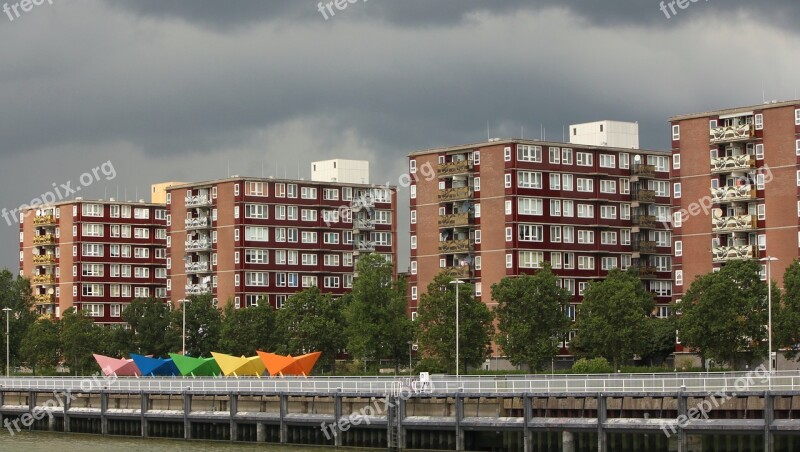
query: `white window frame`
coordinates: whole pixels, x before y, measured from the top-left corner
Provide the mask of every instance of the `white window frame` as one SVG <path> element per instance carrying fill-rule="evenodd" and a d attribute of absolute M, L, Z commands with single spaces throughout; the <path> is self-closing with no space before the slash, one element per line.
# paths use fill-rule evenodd
<path fill-rule="evenodd" d="M 672 141 L 676 141 L 680 140 L 680 125 L 673 125 L 672 128 Z"/>

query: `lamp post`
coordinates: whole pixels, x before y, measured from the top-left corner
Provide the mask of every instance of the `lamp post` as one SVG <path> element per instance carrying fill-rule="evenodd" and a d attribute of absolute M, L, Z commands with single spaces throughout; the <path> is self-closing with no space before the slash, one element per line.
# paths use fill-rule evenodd
<path fill-rule="evenodd" d="M 182 355 L 186 355 L 186 303 L 190 301 L 186 299 L 182 299 L 177 301 L 182 304 L 182 317 L 183 321 L 182 326 Z"/>
<path fill-rule="evenodd" d="M 460 340 L 459 329 L 459 286 L 465 282 L 457 279 L 448 283 L 455 284 L 456 288 L 456 317 L 455 315 L 456 335 L 455 341 L 456 349 L 456 358 L 455 362 L 456 366 L 456 377 L 460 376 L 459 375 L 459 344 Z"/>
<path fill-rule="evenodd" d="M 413 342 L 412 341 L 408 341 L 409 349 L 409 376 L 413 375 L 412 374 L 412 346 Z"/>
<path fill-rule="evenodd" d="M 768 369 L 771 375 L 773 371 L 772 350 L 772 301 L 771 278 L 771 261 L 778 261 L 778 259 L 772 256 L 768 256 L 759 260 L 762 262 L 767 262 L 767 272 L 768 294 Z"/>
<path fill-rule="evenodd" d="M 10 376 L 10 343 L 10 313 L 13 309 L 6 307 L 2 309 L 6 314 L 6 321 L 7 319 L 6 326 L 6 377 Z"/>

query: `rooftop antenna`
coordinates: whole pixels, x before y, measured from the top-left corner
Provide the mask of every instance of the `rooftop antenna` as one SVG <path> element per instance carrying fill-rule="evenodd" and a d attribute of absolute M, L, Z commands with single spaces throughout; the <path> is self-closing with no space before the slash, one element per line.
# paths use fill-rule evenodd
<path fill-rule="evenodd" d="M 299 181 L 300 177 L 300 164 L 301 163 L 297 162 L 297 178 Z"/>
<path fill-rule="evenodd" d="M 524 139 L 524 126 L 521 126 L 521 139 Z"/>
<path fill-rule="evenodd" d="M 116 194 L 116 198 L 118 201 L 119 197 L 119 185 L 117 185 Z"/>
<path fill-rule="evenodd" d="M 135 189 L 135 196 L 134 200 L 138 200 L 139 199 L 138 194 L 138 186 L 136 186 Z"/>
<path fill-rule="evenodd" d="M 491 138 L 490 129 L 489 121 L 487 121 L 487 140 L 488 142 Z"/>
<path fill-rule="evenodd" d="M 540 140 L 543 140 L 544 132 L 544 128 L 542 123 L 540 123 Z"/>
<path fill-rule="evenodd" d="M 227 164 L 227 175 L 229 179 L 230 177 L 230 162 L 228 159 Z"/>
<path fill-rule="evenodd" d="M 562 125 L 562 142 L 566 142 L 565 127 L 566 126 Z"/>

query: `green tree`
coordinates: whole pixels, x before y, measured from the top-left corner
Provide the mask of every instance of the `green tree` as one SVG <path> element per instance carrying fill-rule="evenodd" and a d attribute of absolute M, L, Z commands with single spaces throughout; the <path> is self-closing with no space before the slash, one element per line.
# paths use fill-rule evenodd
<path fill-rule="evenodd" d="M 275 327 L 275 312 L 267 300 L 261 299 L 258 305 L 244 309 L 235 309 L 234 303 L 228 303 L 223 312 L 220 334 L 219 351 L 236 356 L 251 356 L 256 350 L 269 351 L 277 350 Z"/>
<path fill-rule="evenodd" d="M 211 295 L 205 294 L 191 297 L 185 306 L 186 330 L 186 353 L 191 356 L 200 357 L 210 356 L 210 351 L 216 351 L 220 341 L 220 334 L 222 327 L 222 318 L 221 311 L 215 306 Z M 179 309 L 172 312 L 172 330 L 181 332 L 183 325 L 183 313 Z M 248 353 L 254 353 L 253 349 Z"/>
<path fill-rule="evenodd" d="M 677 322 L 673 316 L 665 319 L 651 318 L 647 318 L 647 336 L 645 337 L 644 346 L 640 354 L 643 362 L 649 363 L 650 366 L 661 365 L 675 350 Z"/>
<path fill-rule="evenodd" d="M 356 266 L 357 277 L 354 282 L 350 303 L 345 310 L 347 325 L 348 349 L 353 356 L 363 359 L 377 360 L 385 358 L 393 358 L 395 365 L 395 371 L 398 372 L 400 365 L 408 359 L 408 343 L 413 337 L 413 325 L 406 312 L 407 307 L 405 290 L 406 284 L 402 278 L 395 280 L 393 276 L 394 270 L 392 264 L 379 254 L 369 254 L 360 258 Z"/>
<path fill-rule="evenodd" d="M 151 354 L 155 356 L 165 356 L 170 352 L 178 350 L 180 346 L 180 326 L 176 329 L 171 326 L 173 315 L 169 304 L 153 298 L 136 299 L 123 311 L 122 319 L 130 325 L 132 337 L 131 348 L 125 352 L 133 352 L 146 355 Z"/>
<path fill-rule="evenodd" d="M 766 331 L 764 327 L 767 322 L 766 310 L 767 284 L 760 279 L 761 266 L 757 261 L 749 260 L 728 262 L 720 271 L 701 276 L 695 280 L 683 298 L 681 305 L 682 314 L 679 321 L 680 335 L 683 344 L 698 351 L 703 359 L 704 366 L 706 357 L 720 363 L 727 363 L 736 369 L 737 357 L 743 357 L 749 362 L 766 354 Z"/>
<path fill-rule="evenodd" d="M 613 269 L 604 280 L 590 283 L 584 294 L 584 298 L 577 314 L 577 335 L 572 344 L 579 353 L 595 357 L 603 357 L 612 362 L 614 369 L 618 369 L 623 362 L 642 352 L 647 335 L 647 318 L 653 310 L 654 302 L 652 295 L 644 289 L 642 282 L 632 273 Z"/>
<path fill-rule="evenodd" d="M 322 352 L 321 362 L 330 366 L 331 372 L 335 374 L 335 362 L 337 354 L 347 345 L 347 338 L 345 334 L 344 306 L 342 298 L 335 298 L 328 294 L 323 294 L 318 287 L 312 287 L 290 297 L 278 312 L 276 322 L 278 335 L 282 340 L 278 351 L 283 354 L 299 355 L 315 351 Z"/>
<path fill-rule="evenodd" d="M 491 289 L 492 297 L 498 304 L 495 310 L 498 320 L 497 342 L 514 365 L 524 364 L 532 371 L 536 371 L 549 364 L 559 351 L 559 344 L 567 334 L 571 321 L 565 312 L 571 298 L 569 291 L 560 287 L 558 280 L 553 273 L 548 263 L 534 275 L 524 275 L 519 277 L 503 279 Z"/>
<path fill-rule="evenodd" d="M 776 350 L 782 347 L 788 349 L 787 357 L 797 360 L 800 356 L 800 260 L 796 260 L 786 268 L 783 278 L 783 286 L 784 292 L 780 302 L 776 303 L 776 291 L 773 290 L 773 323 L 774 346 Z"/>
<path fill-rule="evenodd" d="M 34 310 L 32 291 L 28 278 L 16 277 L 8 270 L 1 270 L 0 275 L 0 309 L 9 308 L 8 314 L 0 310 L 0 324 L 2 324 L 0 338 L 0 350 L 6 350 L 6 337 L 5 333 L 6 323 L 6 315 L 8 315 L 10 352 L 9 357 L 12 366 L 20 361 L 20 351 L 28 330 L 38 318 Z"/>
<path fill-rule="evenodd" d="M 78 311 L 73 308 L 70 308 L 63 313 L 60 322 L 60 332 L 59 337 L 65 362 L 69 366 L 70 372 L 74 375 L 85 375 L 96 367 L 93 357 L 95 343 L 94 340 L 97 336 L 95 329 L 94 321 L 89 317 Z"/>
<path fill-rule="evenodd" d="M 446 368 L 450 372 L 455 371 L 456 309 L 456 288 L 452 278 L 440 272 L 428 286 L 426 293 L 422 295 L 418 306 L 417 329 L 418 342 L 422 353 L 432 365 Z M 494 331 L 493 321 L 495 316 L 483 303 L 475 299 L 473 285 L 463 284 L 458 288 L 459 334 L 459 370 L 480 365 L 486 357 L 490 355 L 490 339 Z"/>
<path fill-rule="evenodd" d="M 27 331 L 20 352 L 23 361 L 33 370 L 33 374 L 36 375 L 38 370 L 52 370 L 58 365 L 60 354 L 59 331 L 59 327 L 57 323 L 47 318 L 43 318 L 35 322 Z"/>

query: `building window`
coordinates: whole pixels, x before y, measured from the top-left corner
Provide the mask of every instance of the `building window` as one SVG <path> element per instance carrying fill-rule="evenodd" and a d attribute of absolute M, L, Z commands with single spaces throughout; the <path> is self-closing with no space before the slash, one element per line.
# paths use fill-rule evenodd
<path fill-rule="evenodd" d="M 574 201 L 570 200 L 563 200 L 562 203 L 562 216 L 565 217 L 573 217 L 574 215 Z"/>
<path fill-rule="evenodd" d="M 763 114 L 756 114 L 754 119 L 755 123 L 755 129 L 758 130 L 763 130 L 764 127 Z"/>
<path fill-rule="evenodd" d="M 82 204 L 82 215 L 92 217 L 103 217 L 103 206 L 98 204 Z"/>
<path fill-rule="evenodd" d="M 561 200 L 551 199 L 550 202 L 550 215 L 554 217 L 558 217 L 561 216 Z"/>
<path fill-rule="evenodd" d="M 585 166 L 589 167 L 593 166 L 593 156 L 591 153 L 581 152 L 577 152 L 576 158 L 578 166 Z"/>
<path fill-rule="evenodd" d="M 573 186 L 574 176 L 571 174 L 563 174 L 562 177 L 562 190 L 565 191 L 571 191 L 573 190 Z"/>
<path fill-rule="evenodd" d="M 97 303 L 84 303 L 81 308 L 81 309 L 87 316 L 92 317 L 104 317 L 104 305 Z"/>
<path fill-rule="evenodd" d="M 542 159 L 542 150 L 541 146 L 521 145 L 517 145 L 517 160 L 523 162 L 528 162 L 541 163 Z"/>
<path fill-rule="evenodd" d="M 539 225 L 519 225 L 519 240 L 525 242 L 542 242 L 544 237 L 543 232 L 543 226 Z"/>
<path fill-rule="evenodd" d="M 672 128 L 672 140 L 675 141 L 680 140 L 680 125 L 673 125 Z"/>
<path fill-rule="evenodd" d="M 578 256 L 578 270 L 595 270 L 595 258 L 592 256 Z"/>
<path fill-rule="evenodd" d="M 614 155 L 604 154 L 600 154 L 600 159 L 599 163 L 600 167 L 605 168 L 614 168 L 616 167 L 615 162 L 615 157 Z"/>
<path fill-rule="evenodd" d="M 505 147 L 504 150 L 504 161 L 508 162 L 511 161 L 512 153 L 512 148 L 510 147 Z"/>
<path fill-rule="evenodd" d="M 585 178 L 578 178 L 577 181 L 577 190 L 580 192 L 590 192 L 590 193 L 594 191 L 593 186 L 593 182 L 595 182 L 591 179 Z"/>
<path fill-rule="evenodd" d="M 682 255 L 682 241 L 675 241 L 674 246 L 674 253 L 675 257 L 681 257 Z"/>
<path fill-rule="evenodd" d="M 513 255 L 511 254 L 506 254 L 505 258 L 506 268 L 509 269 L 513 268 Z"/>
<path fill-rule="evenodd" d="M 480 177 L 475 177 L 473 180 L 473 190 L 476 192 L 480 191 Z"/>
<path fill-rule="evenodd" d="M 674 198 L 681 198 L 681 183 L 674 183 L 673 191 L 674 195 Z"/>
<path fill-rule="evenodd" d="M 476 270 L 481 270 L 482 259 L 481 256 L 476 256 L 474 262 L 475 271 Z"/>
<path fill-rule="evenodd" d="M 512 175 L 510 174 L 505 174 L 504 179 L 504 187 L 507 188 L 511 188 L 512 186 Z"/>
<path fill-rule="evenodd" d="M 519 198 L 518 203 L 518 211 L 519 215 L 534 215 L 539 216 L 543 215 L 543 200 L 538 198 Z"/>
<path fill-rule="evenodd" d="M 617 243 L 617 232 L 613 231 L 602 231 L 601 234 L 601 244 L 606 245 L 616 245 Z"/>
<path fill-rule="evenodd" d="M 553 243 L 560 243 L 562 239 L 562 227 L 560 226 L 550 226 L 550 242 Z"/>
<path fill-rule="evenodd" d="M 673 169 L 680 169 L 680 154 L 678 153 L 674 154 L 673 155 Z"/>
<path fill-rule="evenodd" d="M 507 227 L 506 229 L 505 227 L 505 234 L 506 242 L 510 242 L 513 241 L 513 231 L 511 227 Z"/>
<path fill-rule="evenodd" d="M 538 172 L 520 171 L 518 174 L 518 187 L 521 188 L 542 189 L 542 173 Z"/>
<path fill-rule="evenodd" d="M 678 286 L 683 286 L 683 270 L 676 270 L 675 273 L 675 285 Z"/>
<path fill-rule="evenodd" d="M 600 215 L 602 219 L 612 219 L 612 220 L 617 218 L 617 207 L 615 206 L 601 206 L 600 209 Z"/>
<path fill-rule="evenodd" d="M 618 267 L 618 259 L 615 257 L 602 257 L 601 260 L 601 269 L 605 271 L 609 271 L 614 269 Z"/>
<path fill-rule="evenodd" d="M 760 160 L 764 159 L 764 144 L 756 144 L 755 147 L 755 151 L 756 159 Z"/>
<path fill-rule="evenodd" d="M 413 300 L 417 300 L 418 296 L 418 290 L 417 286 L 412 286 L 411 289 L 411 299 Z"/>
<path fill-rule="evenodd" d="M 616 181 L 610 180 L 601 180 L 600 183 L 600 189 L 601 193 L 612 194 L 616 194 Z"/>
<path fill-rule="evenodd" d="M 594 244 L 594 231 L 586 230 L 579 230 L 578 233 L 578 243 L 581 244 Z"/>
<path fill-rule="evenodd" d="M 575 238 L 574 227 L 572 226 L 563 226 L 563 238 L 562 236 L 563 243 L 574 243 Z"/>
<path fill-rule="evenodd" d="M 560 164 L 561 156 L 561 152 L 560 148 L 556 147 L 549 147 L 549 163 L 552 164 Z"/>
<path fill-rule="evenodd" d="M 765 204 L 758 204 L 757 209 L 757 214 L 758 220 L 765 220 L 766 218 Z"/>
<path fill-rule="evenodd" d="M 572 153 L 572 149 L 568 148 L 563 148 L 562 150 L 561 163 L 564 165 L 572 165 L 573 163 Z"/>
<path fill-rule="evenodd" d="M 537 251 L 519 251 L 519 268 L 541 268 L 544 261 L 543 252 Z"/>

